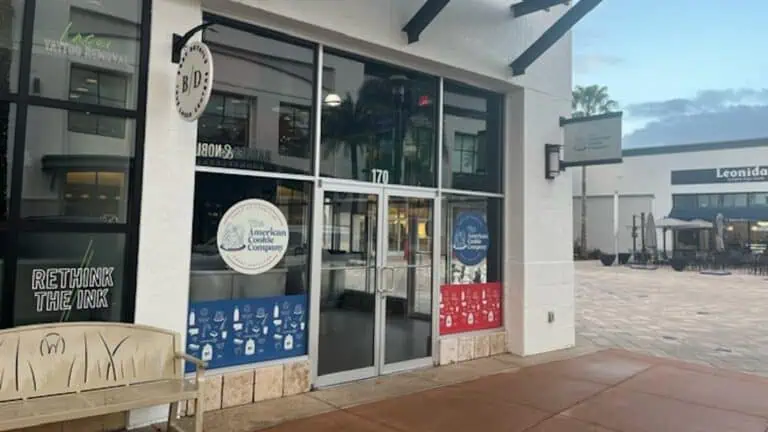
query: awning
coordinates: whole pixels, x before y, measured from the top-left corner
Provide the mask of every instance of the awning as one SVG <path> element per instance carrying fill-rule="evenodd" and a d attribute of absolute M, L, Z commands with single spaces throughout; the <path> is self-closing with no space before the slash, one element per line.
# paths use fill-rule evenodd
<path fill-rule="evenodd" d="M 707 221 L 695 219 L 690 221 L 668 217 L 661 219 L 656 221 L 656 229 L 668 229 L 672 230 L 681 229 L 708 229 L 712 228 L 712 223 Z"/>
<path fill-rule="evenodd" d="M 768 207 L 757 207 L 725 208 L 714 207 L 704 208 L 684 208 L 674 207 L 668 217 L 671 218 L 689 221 L 695 219 L 699 219 L 707 221 L 714 221 L 718 213 L 721 213 L 726 219 L 731 220 L 756 221 L 768 221 Z"/>

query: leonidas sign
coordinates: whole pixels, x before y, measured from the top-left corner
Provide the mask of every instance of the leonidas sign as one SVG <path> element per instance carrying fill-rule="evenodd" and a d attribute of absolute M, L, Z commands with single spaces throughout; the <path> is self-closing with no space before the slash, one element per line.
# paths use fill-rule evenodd
<path fill-rule="evenodd" d="M 671 172 L 671 184 L 676 185 L 718 183 L 741 182 L 763 182 L 768 181 L 768 166 L 753 166 L 749 167 L 729 167 L 705 169 L 681 170 Z"/>

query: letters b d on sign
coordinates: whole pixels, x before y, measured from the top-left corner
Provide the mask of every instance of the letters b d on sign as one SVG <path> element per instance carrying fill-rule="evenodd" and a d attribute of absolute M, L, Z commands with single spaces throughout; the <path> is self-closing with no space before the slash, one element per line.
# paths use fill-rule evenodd
<path fill-rule="evenodd" d="M 177 110 L 183 119 L 191 122 L 197 120 L 203 113 L 211 95 L 213 79 L 213 60 L 209 48 L 203 42 L 192 42 L 185 47 L 180 60 L 176 78 L 175 99 Z"/>

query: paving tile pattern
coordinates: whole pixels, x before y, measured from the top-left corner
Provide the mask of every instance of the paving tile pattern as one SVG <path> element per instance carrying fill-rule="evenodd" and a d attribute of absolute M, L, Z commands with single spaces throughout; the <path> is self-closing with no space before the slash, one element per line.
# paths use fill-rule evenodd
<path fill-rule="evenodd" d="M 509 355 L 486 359 L 481 363 L 464 363 L 461 374 L 457 368 L 440 368 L 385 377 L 307 394 L 218 411 L 207 415 L 205 431 L 210 432 L 307 432 L 464 432 L 468 431 L 507 432 L 765 432 L 768 427 L 768 378 L 724 370 L 621 350 L 611 349 L 575 356 L 520 359 Z M 440 370 L 445 371 L 445 377 L 436 378 Z"/>
<path fill-rule="evenodd" d="M 606 267 L 597 262 L 576 263 L 576 322 L 577 340 L 579 344 L 589 343 L 601 347 L 614 347 L 657 356 L 663 356 L 717 367 L 749 372 L 768 376 L 768 278 L 736 272 L 728 276 L 702 275 L 696 272 L 676 272 L 667 268 L 655 270 L 636 270 L 624 267 Z"/>

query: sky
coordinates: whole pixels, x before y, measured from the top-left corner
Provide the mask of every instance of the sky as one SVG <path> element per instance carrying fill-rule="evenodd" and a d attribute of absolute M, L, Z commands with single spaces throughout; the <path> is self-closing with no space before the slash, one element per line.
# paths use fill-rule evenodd
<path fill-rule="evenodd" d="M 624 112 L 624 147 L 640 147 L 768 137 L 768 0 L 604 0 L 574 28 L 574 85 L 603 85 Z"/>

